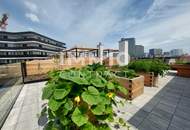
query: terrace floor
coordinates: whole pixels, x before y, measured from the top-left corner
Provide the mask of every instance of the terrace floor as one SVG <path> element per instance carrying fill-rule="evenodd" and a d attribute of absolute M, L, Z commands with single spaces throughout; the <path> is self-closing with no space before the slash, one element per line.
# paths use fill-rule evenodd
<path fill-rule="evenodd" d="M 135 99 L 131 102 L 127 102 L 124 107 L 119 107 L 118 116 L 122 117 L 132 125 L 131 129 L 148 130 L 189 130 L 190 126 L 190 78 L 183 78 L 171 74 L 159 79 L 159 87 L 145 87 L 144 94 Z M 43 129 L 42 123 L 38 119 L 38 114 L 40 113 L 42 105 L 45 103 L 41 100 L 41 96 L 43 85 L 44 87 L 45 82 L 39 82 L 37 83 L 26 84 L 23 88 L 6 121 L 2 129 L 3 130 L 39 130 Z"/>

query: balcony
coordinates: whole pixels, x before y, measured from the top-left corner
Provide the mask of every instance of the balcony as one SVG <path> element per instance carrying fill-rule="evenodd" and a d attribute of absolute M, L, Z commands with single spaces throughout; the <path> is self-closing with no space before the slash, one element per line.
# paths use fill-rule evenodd
<path fill-rule="evenodd" d="M 22 51 L 26 50 L 29 51 L 35 49 L 35 50 L 39 50 L 48 51 L 55 52 L 62 51 L 60 49 L 54 50 L 56 49 L 51 49 L 39 47 L 32 47 L 28 46 L 30 47 L 0 47 L 0 49 L 4 50 L 7 51 L 5 50 L 10 51 L 15 51 L 13 50 L 18 51 Z"/>
<path fill-rule="evenodd" d="M 33 41 L 40 42 L 55 46 L 55 47 L 59 47 L 65 49 L 63 48 L 67 48 L 63 46 L 66 44 L 61 44 L 63 45 L 56 43 L 55 44 L 46 40 L 39 39 L 35 38 L 31 38 L 19 39 L 11 39 L 7 38 L 9 39 L 2 38 L 4 39 L 0 39 L 0 41 L 4 41 L 7 42 L 5 41 L 16 42 L 26 42 Z"/>

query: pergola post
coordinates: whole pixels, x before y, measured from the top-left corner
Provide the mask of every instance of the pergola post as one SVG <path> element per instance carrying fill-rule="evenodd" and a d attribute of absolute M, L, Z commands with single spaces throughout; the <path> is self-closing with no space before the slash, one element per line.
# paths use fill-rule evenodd
<path fill-rule="evenodd" d="M 60 64 L 63 65 L 64 63 L 64 53 L 62 52 L 60 52 Z"/>
<path fill-rule="evenodd" d="M 100 60 L 100 64 L 103 64 L 103 46 L 101 42 L 99 42 L 98 46 L 97 44 L 98 52 L 98 56 Z"/>

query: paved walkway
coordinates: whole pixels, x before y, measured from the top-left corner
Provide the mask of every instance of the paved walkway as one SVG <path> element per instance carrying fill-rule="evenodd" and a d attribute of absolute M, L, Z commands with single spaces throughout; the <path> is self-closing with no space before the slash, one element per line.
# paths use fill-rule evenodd
<path fill-rule="evenodd" d="M 189 130 L 190 128 L 190 78 L 185 78 L 177 77 L 169 75 L 159 80 L 159 88 L 153 88 L 145 87 L 145 91 L 144 94 L 135 99 L 130 103 L 128 102 L 124 107 L 120 107 L 118 111 L 118 115 L 122 117 L 132 125 L 137 128 L 141 130 Z M 41 100 L 41 92 L 43 85 L 44 87 L 45 82 L 38 82 L 40 83 L 26 84 L 20 94 L 4 125 L 2 130 L 39 130 L 43 128 L 42 126 L 38 125 L 38 114 L 41 110 L 41 106 L 45 103 Z"/>

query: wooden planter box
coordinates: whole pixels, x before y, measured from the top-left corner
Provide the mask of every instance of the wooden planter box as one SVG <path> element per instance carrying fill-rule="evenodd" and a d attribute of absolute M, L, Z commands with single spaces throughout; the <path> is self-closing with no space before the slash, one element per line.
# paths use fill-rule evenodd
<path fill-rule="evenodd" d="M 177 75 L 179 76 L 186 77 L 190 77 L 190 65 L 184 65 L 180 64 L 182 65 L 171 65 L 171 68 L 177 70 Z"/>
<path fill-rule="evenodd" d="M 153 72 L 145 73 L 142 72 L 137 74 L 144 76 L 144 85 L 148 87 L 156 87 L 158 83 L 158 76 L 155 76 Z"/>
<path fill-rule="evenodd" d="M 142 76 L 141 76 L 131 79 L 126 78 L 122 77 L 118 77 L 116 78 L 120 85 L 124 86 L 128 91 L 128 95 L 124 95 L 122 92 L 118 92 L 119 97 L 120 96 L 128 99 L 131 100 L 135 98 L 144 93 L 144 77 Z"/>

